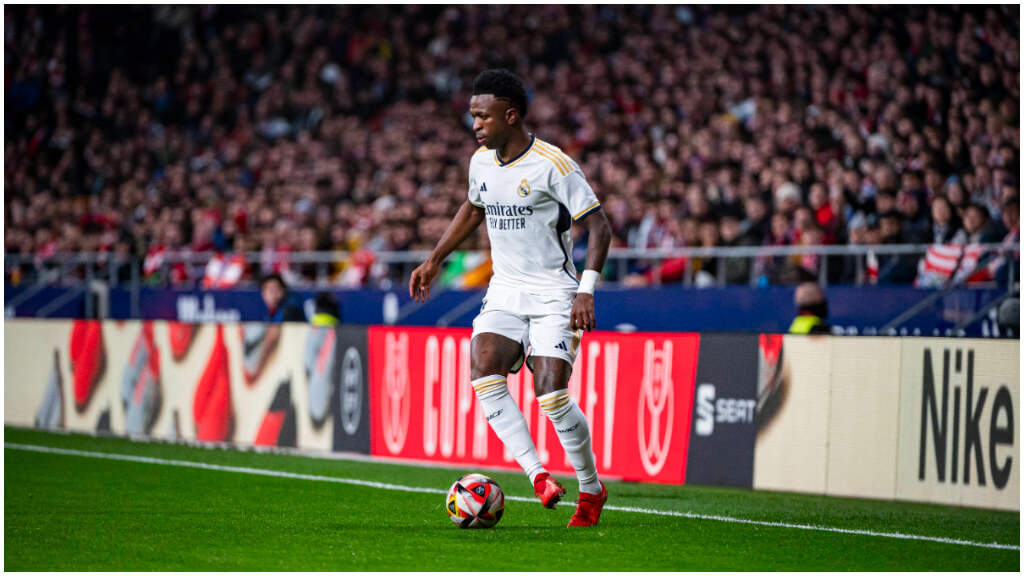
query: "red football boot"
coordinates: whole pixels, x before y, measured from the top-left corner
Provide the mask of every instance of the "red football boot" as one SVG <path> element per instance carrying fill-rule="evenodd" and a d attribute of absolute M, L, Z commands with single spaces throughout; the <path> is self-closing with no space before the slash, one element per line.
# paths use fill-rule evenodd
<path fill-rule="evenodd" d="M 597 526 L 603 506 L 607 501 L 608 497 L 608 491 L 601 482 L 602 492 L 597 495 L 581 492 L 576 509 L 568 524 L 569 527 L 584 526 L 582 527 Z"/>
<path fill-rule="evenodd" d="M 535 495 L 540 499 L 543 506 L 550 509 L 554 509 L 561 498 L 566 493 L 566 489 L 555 479 L 551 477 L 549 473 L 545 472 L 538 475 L 535 479 L 534 483 Z"/>

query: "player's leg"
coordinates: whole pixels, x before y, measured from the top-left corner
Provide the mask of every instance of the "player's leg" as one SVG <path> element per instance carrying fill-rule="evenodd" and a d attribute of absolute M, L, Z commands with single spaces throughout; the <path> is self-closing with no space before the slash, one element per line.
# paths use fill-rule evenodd
<path fill-rule="evenodd" d="M 525 309 L 530 319 L 529 337 L 532 348 L 530 362 L 534 373 L 535 389 L 539 404 L 552 423 L 569 461 L 576 471 L 580 487 L 580 500 L 569 526 L 588 526 L 596 524 L 608 493 L 598 478 L 589 425 L 583 412 L 569 394 L 568 383 L 583 333 L 569 329 L 569 318 L 574 296 L 570 292 L 541 295 L 533 295 Z"/>
<path fill-rule="evenodd" d="M 579 484 L 580 494 L 576 510 L 569 522 L 568 526 L 597 526 L 602 509 L 608 498 L 608 492 L 598 478 L 589 425 L 583 412 L 569 394 L 568 387 L 571 365 L 568 359 L 530 355 L 533 361 L 536 394 L 541 407 L 552 423 L 569 461 L 576 471 Z"/>
<path fill-rule="evenodd" d="M 495 333 L 481 332 L 473 337 L 472 343 L 471 376 L 474 389 L 488 422 L 492 429 L 529 477 L 537 496 L 545 507 L 554 508 L 565 492 L 564 487 L 550 476 L 542 465 L 522 411 L 509 393 L 507 386 L 507 375 L 512 368 L 523 360 L 523 347 L 520 343 Z"/>
<path fill-rule="evenodd" d="M 568 382 L 572 367 L 566 359 L 533 355 L 535 389 L 539 404 L 544 412 L 551 421 L 570 462 L 576 471 L 580 486 L 580 491 L 586 493 L 599 494 L 601 489 L 592 448 L 589 425 L 583 412 L 569 394 Z"/>

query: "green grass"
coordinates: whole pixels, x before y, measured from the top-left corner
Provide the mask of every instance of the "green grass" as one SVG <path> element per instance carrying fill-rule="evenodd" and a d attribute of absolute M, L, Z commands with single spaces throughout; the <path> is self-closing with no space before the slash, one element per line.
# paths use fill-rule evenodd
<path fill-rule="evenodd" d="M 442 495 L 391 491 L 366 486 L 36 452 L 5 448 L 4 569 L 14 571 L 150 570 L 171 571 L 219 570 L 404 571 L 602 571 L 869 570 L 1018 571 L 1021 552 L 935 542 L 607 510 L 596 529 L 566 529 L 572 506 L 547 511 L 534 502 L 508 501 L 503 521 L 492 530 L 459 530 L 446 518 Z M 1020 545 L 1020 513 L 714 488 L 608 482 L 611 505 L 800 524 Z M 373 481 L 444 490 L 465 471 L 139 442 L 5 428 L 5 442 Z M 520 473 L 489 472 L 511 496 L 531 496 L 530 485 Z M 563 478 L 575 500 L 575 480 Z"/>

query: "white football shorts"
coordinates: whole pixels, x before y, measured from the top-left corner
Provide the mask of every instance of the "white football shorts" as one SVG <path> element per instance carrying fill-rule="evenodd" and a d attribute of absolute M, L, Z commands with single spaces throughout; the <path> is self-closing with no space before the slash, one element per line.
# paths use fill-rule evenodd
<path fill-rule="evenodd" d="M 569 291 L 542 293 L 531 293 L 507 287 L 491 286 L 487 290 L 480 313 L 473 321 L 473 337 L 481 333 L 495 333 L 520 343 L 522 347 L 522 355 L 512 371 L 517 372 L 521 367 L 524 359 L 532 372 L 533 368 L 532 358 L 536 356 L 562 358 L 572 366 L 576 358 L 583 331 L 569 329 L 570 316 L 576 293 Z"/>

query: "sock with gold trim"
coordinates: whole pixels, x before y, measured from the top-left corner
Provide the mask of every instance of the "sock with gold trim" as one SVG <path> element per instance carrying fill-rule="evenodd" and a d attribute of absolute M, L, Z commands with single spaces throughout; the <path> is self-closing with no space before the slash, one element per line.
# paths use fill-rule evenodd
<path fill-rule="evenodd" d="M 553 424 L 557 434 L 570 462 L 576 471 L 580 486 L 580 491 L 598 495 L 601 491 L 595 460 L 591 445 L 591 437 L 588 423 L 582 411 L 571 397 L 567 389 L 562 389 L 537 398 L 541 407 Z"/>
<path fill-rule="evenodd" d="M 499 375 L 490 375 L 471 381 L 489 425 L 504 444 L 510 453 L 528 475 L 532 484 L 538 474 L 545 472 L 532 439 L 523 413 L 508 391 L 506 378 Z"/>

